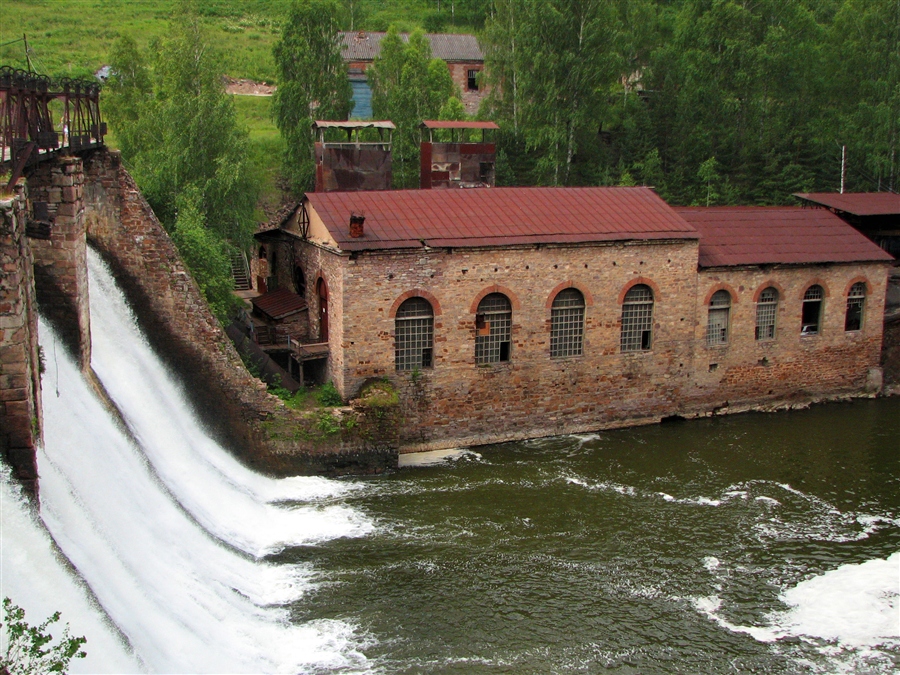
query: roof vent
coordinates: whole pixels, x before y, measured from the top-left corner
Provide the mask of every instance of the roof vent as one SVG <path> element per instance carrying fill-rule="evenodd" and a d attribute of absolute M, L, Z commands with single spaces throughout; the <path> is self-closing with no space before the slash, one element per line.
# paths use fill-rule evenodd
<path fill-rule="evenodd" d="M 361 214 L 351 213 L 350 220 L 350 228 L 349 233 L 351 238 L 361 238 L 364 234 L 364 226 L 365 216 Z"/>

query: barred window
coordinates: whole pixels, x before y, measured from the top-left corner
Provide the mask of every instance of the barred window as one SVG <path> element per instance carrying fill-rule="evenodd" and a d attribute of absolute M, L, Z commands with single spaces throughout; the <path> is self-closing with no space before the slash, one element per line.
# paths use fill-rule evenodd
<path fill-rule="evenodd" d="M 819 333 L 821 320 L 824 291 L 820 285 L 813 285 L 806 290 L 802 305 L 801 335 L 815 335 Z"/>
<path fill-rule="evenodd" d="M 552 303 L 551 314 L 551 330 L 550 353 L 551 357 L 580 356 L 583 352 L 583 346 L 585 303 L 582 293 L 574 288 L 568 288 L 559 292 Z"/>
<path fill-rule="evenodd" d="M 863 313 L 866 295 L 866 287 L 864 282 L 858 282 L 853 285 L 848 293 L 846 314 L 845 321 L 845 331 L 857 331 L 861 329 L 863 320 Z"/>
<path fill-rule="evenodd" d="M 434 323 L 432 306 L 425 298 L 415 297 L 406 300 L 398 308 L 395 319 L 395 365 L 397 371 L 409 371 L 421 368 L 430 368 L 433 364 L 433 329 Z"/>
<path fill-rule="evenodd" d="M 652 330 L 653 294 L 649 286 L 641 284 L 633 287 L 626 293 L 622 307 L 621 332 L 620 347 L 622 352 L 645 351 L 651 350 Z"/>
<path fill-rule="evenodd" d="M 755 338 L 757 341 L 774 339 L 778 300 L 778 293 L 776 289 L 772 287 L 768 287 L 761 292 L 757 304 Z"/>
<path fill-rule="evenodd" d="M 725 290 L 720 290 L 713 294 L 710 300 L 708 312 L 708 319 L 706 339 L 707 346 L 713 346 L 726 345 L 728 341 L 729 318 L 731 303 L 731 296 L 729 292 Z"/>
<path fill-rule="evenodd" d="M 476 316 L 476 329 L 475 356 L 476 364 L 484 364 L 509 361 L 511 348 L 511 304 L 507 297 L 498 293 L 493 293 L 485 297 L 479 304 Z"/>

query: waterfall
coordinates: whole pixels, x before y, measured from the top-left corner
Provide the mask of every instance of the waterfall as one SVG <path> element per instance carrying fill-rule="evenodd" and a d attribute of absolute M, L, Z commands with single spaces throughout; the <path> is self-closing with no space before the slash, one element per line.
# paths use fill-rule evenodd
<path fill-rule="evenodd" d="M 318 545 L 335 538 L 365 536 L 374 528 L 367 516 L 340 502 L 353 484 L 317 478 L 270 479 L 244 468 L 207 435 L 189 406 L 179 383 L 150 349 L 111 274 L 93 250 L 89 252 L 93 368 L 121 413 L 127 429 L 103 407 L 44 321 L 39 325 L 46 365 L 43 381 L 45 447 L 39 451 L 41 517 L 52 538 L 96 599 L 105 614 L 127 640 L 142 668 L 154 672 L 291 672 L 359 666 L 366 661 L 357 648 L 355 627 L 335 619 L 291 625 L 289 607 L 316 587 L 316 571 L 310 566 L 267 562 L 263 556 L 290 547 Z M 80 616 L 64 616 L 78 635 Z M 38 570 L 15 570 L 26 579 Z"/>

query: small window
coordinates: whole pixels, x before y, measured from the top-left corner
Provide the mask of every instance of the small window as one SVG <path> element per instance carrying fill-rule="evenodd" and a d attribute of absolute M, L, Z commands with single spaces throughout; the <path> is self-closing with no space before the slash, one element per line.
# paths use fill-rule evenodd
<path fill-rule="evenodd" d="M 411 371 L 423 368 L 431 368 L 433 364 L 433 335 L 434 323 L 432 306 L 425 298 L 415 297 L 404 301 L 398 309 L 395 319 L 395 366 L 397 371 Z"/>
<path fill-rule="evenodd" d="M 802 306 L 801 335 L 817 335 L 820 331 L 820 327 L 824 294 L 823 288 L 819 285 L 813 285 L 805 293 Z"/>
<path fill-rule="evenodd" d="M 299 265 L 295 265 L 293 272 L 293 281 L 296 294 L 305 298 L 306 290 L 306 280 L 302 269 Z"/>
<path fill-rule="evenodd" d="M 583 352 L 583 346 L 585 303 L 582 293 L 575 288 L 568 288 L 559 292 L 552 303 L 551 314 L 551 338 L 550 347 L 551 357 L 581 356 Z"/>
<path fill-rule="evenodd" d="M 622 310 L 620 348 L 622 352 L 646 351 L 651 349 L 652 333 L 653 294 L 651 288 L 646 285 L 640 284 L 629 289 L 624 298 Z"/>
<path fill-rule="evenodd" d="M 757 304 L 755 338 L 757 341 L 770 340 L 775 339 L 775 328 L 778 300 L 778 292 L 774 287 L 769 287 L 761 292 Z"/>
<path fill-rule="evenodd" d="M 845 321 L 845 331 L 860 331 L 863 323 L 863 316 L 866 294 L 866 287 L 864 282 L 858 282 L 853 285 L 848 293 L 846 314 Z"/>
<path fill-rule="evenodd" d="M 262 260 L 266 260 L 267 258 L 267 251 L 265 246 L 260 246 L 258 255 L 258 259 Z"/>
<path fill-rule="evenodd" d="M 476 69 L 471 69 L 467 71 L 467 89 L 471 91 L 478 91 L 478 82 L 477 80 L 479 71 Z"/>
<path fill-rule="evenodd" d="M 707 346 L 715 346 L 726 345 L 728 342 L 728 333 L 731 302 L 731 297 L 728 291 L 723 290 L 719 290 L 711 297 L 709 305 L 708 314 L 707 334 L 706 336 Z"/>
<path fill-rule="evenodd" d="M 498 293 L 494 293 L 487 296 L 479 303 L 476 316 L 476 329 L 475 356 L 476 364 L 486 364 L 500 362 L 506 362 L 510 360 L 511 320 L 511 305 L 507 297 Z"/>

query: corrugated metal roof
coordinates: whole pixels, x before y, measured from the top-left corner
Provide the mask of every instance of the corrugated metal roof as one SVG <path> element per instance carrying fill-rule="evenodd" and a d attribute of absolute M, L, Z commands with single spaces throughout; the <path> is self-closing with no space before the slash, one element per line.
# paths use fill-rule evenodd
<path fill-rule="evenodd" d="M 450 61 L 483 62 L 484 56 L 474 35 L 460 34 L 425 34 L 431 45 L 432 57 Z M 380 55 L 380 44 L 386 33 L 360 31 L 362 32 L 340 32 L 340 39 L 342 46 L 342 56 L 345 61 L 371 61 Z M 404 42 L 408 42 L 409 33 L 401 33 L 401 37 Z"/>
<path fill-rule="evenodd" d="M 900 215 L 900 195 L 887 192 L 869 193 L 797 193 L 793 195 L 803 200 L 838 210 L 852 215 L 861 216 Z"/>
<path fill-rule="evenodd" d="M 697 239 L 697 232 L 649 188 L 496 188 L 472 190 L 428 190 L 308 193 L 307 198 L 341 249 L 349 251 L 395 248 L 496 246 L 545 243 L 581 243 L 599 241 L 669 239 Z M 350 213 L 365 214 L 364 237 L 354 239 L 349 236 Z"/>
<path fill-rule="evenodd" d="M 834 262 L 891 261 L 892 257 L 830 211 L 797 207 L 676 207 L 676 211 L 700 232 L 699 266 L 707 267 L 764 264 L 804 264 Z"/>
<path fill-rule="evenodd" d="M 422 127 L 430 129 L 490 129 L 497 130 L 500 128 L 496 123 L 488 121 L 450 121 L 426 120 L 421 123 Z"/>
<path fill-rule="evenodd" d="M 353 129 L 375 128 L 384 129 L 396 129 L 394 123 L 388 120 L 380 121 L 358 120 L 336 121 L 317 120 L 312 123 L 313 128 L 330 128 Z"/>
<path fill-rule="evenodd" d="M 278 320 L 306 309 L 307 305 L 304 299 L 300 296 L 284 288 L 281 288 L 250 299 L 255 308 L 259 310 L 274 320 Z"/>

